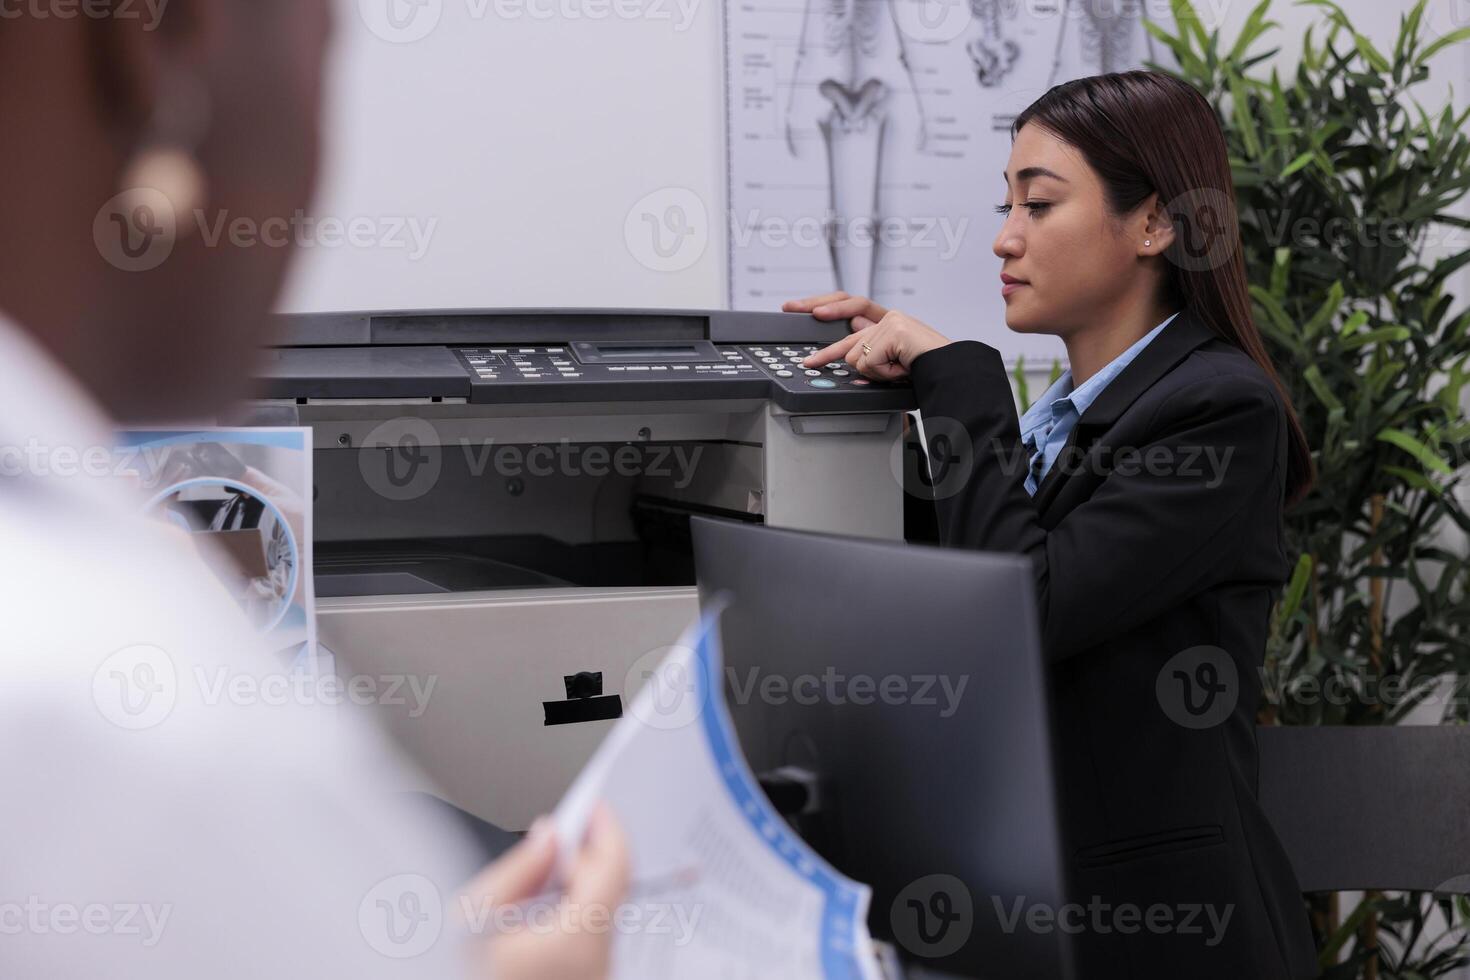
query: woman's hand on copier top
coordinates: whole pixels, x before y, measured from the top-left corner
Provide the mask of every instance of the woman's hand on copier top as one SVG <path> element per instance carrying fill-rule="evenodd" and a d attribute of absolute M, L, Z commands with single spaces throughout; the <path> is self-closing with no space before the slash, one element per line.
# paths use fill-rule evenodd
<path fill-rule="evenodd" d="M 823 321 L 850 319 L 853 334 L 807 357 L 803 363 L 806 368 L 815 368 L 826 363 L 842 360 L 863 375 L 880 381 L 891 381 L 907 376 L 913 361 L 922 354 L 950 343 L 949 339 L 922 322 L 901 312 L 889 310 L 865 297 L 853 297 L 843 291 L 786 302 L 782 308 L 785 312 L 808 313 Z"/>

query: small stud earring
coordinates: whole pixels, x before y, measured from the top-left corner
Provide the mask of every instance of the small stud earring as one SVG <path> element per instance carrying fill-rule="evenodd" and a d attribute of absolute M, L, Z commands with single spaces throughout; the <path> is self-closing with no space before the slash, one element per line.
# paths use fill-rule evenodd
<path fill-rule="evenodd" d="M 148 195 L 160 195 L 168 201 L 175 222 L 181 230 L 188 230 L 194 223 L 183 219 L 204 205 L 206 194 L 206 183 L 201 167 L 192 153 L 182 147 L 158 145 L 142 149 L 129 164 L 122 180 L 123 191 L 122 209 L 129 213 L 156 200 Z"/>
<path fill-rule="evenodd" d="M 182 219 L 205 204 L 208 192 L 207 180 L 195 153 L 211 121 L 208 95 L 196 79 L 184 72 L 176 72 L 164 79 L 148 130 L 121 177 L 122 206 L 127 212 L 152 203 L 161 195 L 172 206 L 174 224 L 186 234 L 193 224 Z"/>
<path fill-rule="evenodd" d="M 1151 245 L 1151 241 L 1149 240 L 1145 240 L 1144 244 L 1146 247 Z"/>

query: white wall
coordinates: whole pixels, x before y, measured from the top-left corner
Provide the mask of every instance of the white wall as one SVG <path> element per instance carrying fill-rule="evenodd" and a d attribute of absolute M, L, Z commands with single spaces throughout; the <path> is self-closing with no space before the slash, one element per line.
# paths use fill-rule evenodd
<path fill-rule="evenodd" d="M 370 31 L 356 0 L 339 0 L 338 49 L 333 77 L 327 164 L 317 215 L 372 219 L 386 236 L 396 219 L 410 218 L 433 230 L 426 255 L 414 260 L 408 248 L 319 246 L 305 252 L 283 306 L 292 310 L 484 306 L 722 306 L 724 261 L 721 229 L 703 229 L 711 244 L 699 262 L 679 274 L 656 273 L 639 263 L 624 244 L 624 220 L 639 198 L 662 188 L 683 187 L 710 201 L 723 200 L 723 110 L 718 7 L 714 0 L 617 0 L 617 9 L 643 12 L 634 19 L 594 14 L 614 10 L 612 0 L 577 0 L 570 16 L 536 16 L 561 8 L 568 0 L 429 0 L 421 16 L 441 18 L 426 38 L 393 44 Z M 367 9 L 381 12 L 388 0 L 362 0 Z"/>

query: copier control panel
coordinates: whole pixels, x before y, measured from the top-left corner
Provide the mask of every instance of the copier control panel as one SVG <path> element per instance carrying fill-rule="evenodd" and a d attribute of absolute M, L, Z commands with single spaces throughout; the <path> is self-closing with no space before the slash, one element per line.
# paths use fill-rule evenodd
<path fill-rule="evenodd" d="M 454 348 L 470 374 L 477 393 L 470 402 L 524 399 L 527 386 L 560 388 L 572 400 L 584 400 L 597 392 L 625 397 L 633 393 L 629 386 L 655 384 L 686 392 L 689 397 L 766 396 L 772 384 L 788 396 L 847 391 L 871 393 L 888 388 L 903 389 L 906 385 L 875 382 L 860 375 L 842 360 L 807 368 L 805 358 L 821 349 L 816 345 L 780 341 L 753 345 L 623 345 L 590 342 L 542 346 L 498 346 Z"/>
<path fill-rule="evenodd" d="M 470 404 L 495 404 L 651 400 L 767 399 L 792 412 L 901 411 L 915 407 L 908 382 L 879 382 L 863 377 L 841 360 L 806 368 L 803 359 L 847 335 L 848 325 L 788 314 L 557 311 L 540 313 L 504 312 L 445 314 L 362 314 L 329 332 L 335 320 L 305 319 L 309 335 L 274 351 L 275 362 L 266 379 L 272 395 L 312 399 L 383 395 L 460 398 Z M 363 335 L 368 344 L 351 344 L 353 335 Z M 311 331 L 329 343 L 312 343 Z"/>

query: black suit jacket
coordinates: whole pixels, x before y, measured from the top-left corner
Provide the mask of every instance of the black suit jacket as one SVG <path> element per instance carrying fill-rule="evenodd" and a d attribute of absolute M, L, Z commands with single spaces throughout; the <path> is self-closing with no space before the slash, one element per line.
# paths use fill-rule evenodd
<path fill-rule="evenodd" d="M 1283 500 L 1288 442 L 1285 411 L 1273 383 L 1249 357 L 1186 310 L 1149 343 L 1081 415 L 1066 447 L 1032 498 L 1023 485 L 1028 468 L 1007 374 L 995 348 L 963 341 L 923 354 L 912 363 L 912 377 L 930 443 L 948 434 L 962 443 L 946 475 L 935 475 L 940 536 L 948 546 L 1020 553 L 1033 559 L 1044 646 L 1050 664 L 1060 801 L 1072 902 L 1089 907 L 1076 940 L 1082 977 L 1271 979 L 1318 975 L 1303 900 L 1286 856 L 1258 804 L 1254 723 L 1270 611 L 1289 570 L 1283 544 Z"/>

